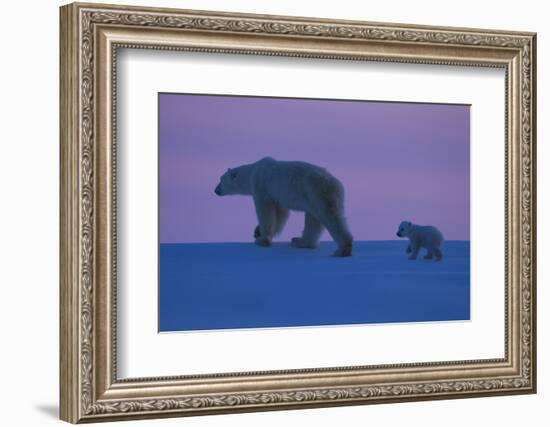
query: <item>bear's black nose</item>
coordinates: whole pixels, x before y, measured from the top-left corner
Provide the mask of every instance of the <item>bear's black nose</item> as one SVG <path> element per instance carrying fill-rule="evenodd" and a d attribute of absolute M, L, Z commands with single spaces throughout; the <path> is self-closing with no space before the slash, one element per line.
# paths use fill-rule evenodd
<path fill-rule="evenodd" d="M 222 195 L 220 187 L 220 185 L 218 185 L 215 189 L 215 191 L 214 191 L 216 195 L 220 196 Z"/>
<path fill-rule="evenodd" d="M 399 237 L 400 237 L 400 235 L 397 231 L 396 235 Z"/>

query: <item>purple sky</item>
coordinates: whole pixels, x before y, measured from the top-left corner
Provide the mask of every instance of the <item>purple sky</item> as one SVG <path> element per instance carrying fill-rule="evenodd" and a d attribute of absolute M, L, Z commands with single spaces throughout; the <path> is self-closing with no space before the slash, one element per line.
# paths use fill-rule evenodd
<path fill-rule="evenodd" d="M 470 224 L 469 181 L 470 106 L 454 105 L 322 100 L 174 94 L 159 94 L 160 216 L 160 243 L 195 242 L 250 242 L 257 222 L 251 197 L 239 196 L 218 197 L 213 193 L 219 178 L 227 169 L 270 156 L 278 160 L 302 160 L 325 167 L 344 184 L 346 195 L 345 208 L 349 226 L 355 240 L 394 240 L 397 227 L 402 220 L 438 226 L 448 240 L 468 240 Z M 303 228 L 303 213 L 293 211 L 284 232 L 275 240 L 287 240 L 300 234 Z M 330 236 L 325 232 L 321 240 L 329 240 Z"/>

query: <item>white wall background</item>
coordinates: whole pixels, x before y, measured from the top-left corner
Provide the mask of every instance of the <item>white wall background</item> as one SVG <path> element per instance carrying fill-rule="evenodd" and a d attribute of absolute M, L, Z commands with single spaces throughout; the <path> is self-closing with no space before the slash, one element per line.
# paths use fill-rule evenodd
<path fill-rule="evenodd" d="M 43 426 L 61 424 L 57 419 L 58 390 L 58 94 L 58 7 L 62 3 L 55 0 L 4 3 L 1 23 L 2 57 L 0 85 L 1 124 L 0 129 L 0 288 L 0 317 L 2 348 L 0 352 L 0 400 L 2 404 L 1 423 L 5 425 Z M 193 0 L 171 1 L 133 0 L 132 4 L 304 16 L 533 31 L 538 31 L 538 99 L 539 210 L 538 241 L 539 261 L 538 284 L 539 318 L 538 325 L 539 395 L 484 398 L 476 399 L 244 414 L 167 420 L 127 422 L 123 425 L 251 426 L 308 425 L 397 425 L 404 422 L 412 426 L 440 426 L 518 425 L 533 426 L 545 425 L 550 402 L 548 364 L 550 349 L 550 339 L 545 334 L 550 321 L 546 284 L 550 278 L 550 268 L 544 262 L 550 253 L 550 244 L 543 238 L 549 234 L 550 194 L 546 188 L 550 175 L 550 151 L 546 144 L 549 128 L 543 118 L 550 115 L 550 95 L 546 78 L 550 73 L 550 35 L 544 3 L 533 0 L 484 2 L 467 0 L 456 2 L 394 0 L 390 2 L 362 2 L 350 0 L 308 2 L 304 0 L 251 1 L 239 0 Z"/>

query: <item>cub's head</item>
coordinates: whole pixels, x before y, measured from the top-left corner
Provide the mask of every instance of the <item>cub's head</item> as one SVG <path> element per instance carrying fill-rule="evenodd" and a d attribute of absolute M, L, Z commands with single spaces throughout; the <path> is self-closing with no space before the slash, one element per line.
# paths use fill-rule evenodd
<path fill-rule="evenodd" d="M 246 182 L 246 178 L 242 172 L 240 167 L 236 168 L 231 168 L 226 171 L 220 178 L 220 182 L 216 187 L 214 193 L 219 196 L 243 194 L 248 186 Z"/>
<path fill-rule="evenodd" d="M 399 237 L 408 237 L 409 235 L 410 228 L 412 227 L 412 223 L 408 221 L 404 221 L 400 223 L 398 230 L 396 234 Z"/>

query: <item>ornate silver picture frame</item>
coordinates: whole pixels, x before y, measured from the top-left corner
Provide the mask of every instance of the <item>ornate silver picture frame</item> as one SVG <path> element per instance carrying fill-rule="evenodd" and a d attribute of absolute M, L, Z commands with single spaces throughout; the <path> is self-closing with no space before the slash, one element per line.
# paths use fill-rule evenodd
<path fill-rule="evenodd" d="M 61 7 L 60 68 L 61 201 L 60 210 L 60 418 L 71 423 L 285 409 L 529 393 L 536 392 L 536 37 L 534 33 L 345 21 L 77 3 Z M 494 255 L 505 258 L 503 358 L 300 369 L 121 379 L 117 374 L 117 255 L 117 236 L 116 63 L 119 49 L 143 49 L 272 56 L 455 66 L 497 67 L 506 72 L 502 96 L 505 100 L 504 165 L 505 208 L 504 253 Z"/>

